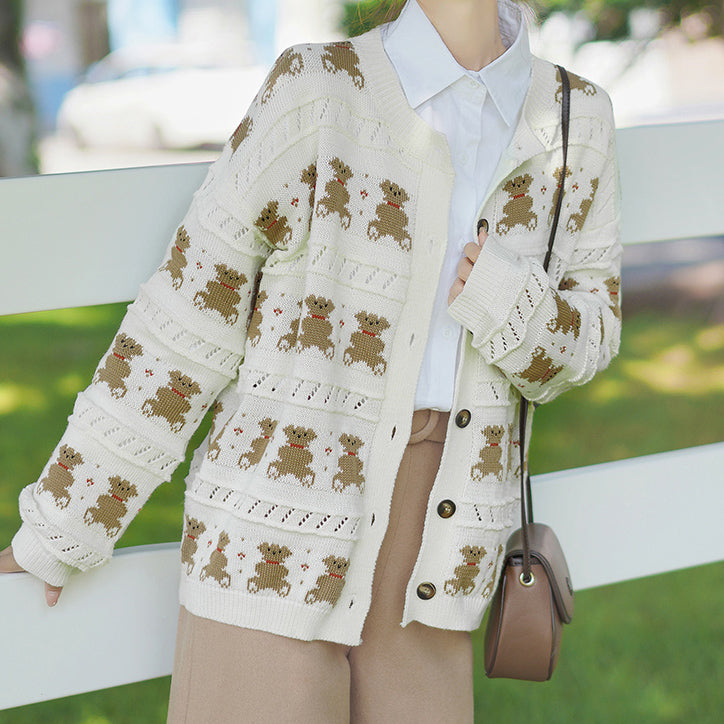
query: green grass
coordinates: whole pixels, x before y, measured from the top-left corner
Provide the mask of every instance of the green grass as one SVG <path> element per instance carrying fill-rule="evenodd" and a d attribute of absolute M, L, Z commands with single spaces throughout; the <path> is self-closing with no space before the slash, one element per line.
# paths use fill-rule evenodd
<path fill-rule="evenodd" d="M 724 691 L 718 682 L 724 663 L 724 564 L 716 564 L 577 593 L 575 622 L 565 630 L 560 663 L 552 681 L 542 684 L 485 679 L 481 669 L 476 681 L 476 722 L 578 723 L 583 722 L 719 722 L 724 705 Z M 604 375 L 537 410 L 531 450 L 532 472 L 544 472 L 724 440 L 724 326 L 695 317 L 670 317 L 646 311 L 626 319 L 621 353 Z M 125 313 L 123 304 L 0 318 L 0 548 L 5 547 L 19 524 L 17 496 L 22 486 L 34 482 L 64 429 L 76 392 L 86 385 Z M 140 724 L 165 721 L 169 677 L 0 712 L 2 724 L 31 724 L 47 721 L 75 724 Z M 180 539 L 183 483 L 188 466 L 182 466 L 171 481 L 157 490 L 123 536 L 122 546 Z M 476 652 L 481 652 L 482 629 L 475 634 Z M 191 444 L 195 447 L 208 424 L 208 419 Z M 640 555 L 655 555 L 652 551 L 633 552 Z"/>

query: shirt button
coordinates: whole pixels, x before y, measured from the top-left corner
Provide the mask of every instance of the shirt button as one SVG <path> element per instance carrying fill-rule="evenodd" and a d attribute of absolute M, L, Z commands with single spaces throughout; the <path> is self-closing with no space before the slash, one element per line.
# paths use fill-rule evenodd
<path fill-rule="evenodd" d="M 453 337 L 454 333 L 453 329 L 449 326 L 445 326 L 442 331 L 442 335 L 447 339 L 449 339 Z"/>
<path fill-rule="evenodd" d="M 437 509 L 438 515 L 442 518 L 448 519 L 454 514 L 456 510 L 456 506 L 454 502 L 450 500 L 444 500 L 439 503 Z"/>
<path fill-rule="evenodd" d="M 465 427 L 469 424 L 471 417 L 470 411 L 466 409 L 461 409 L 457 414 L 455 420 L 456 425 L 461 428 Z"/>
<path fill-rule="evenodd" d="M 429 600 L 434 597 L 436 592 L 436 588 L 433 583 L 428 582 L 420 584 L 417 588 L 417 595 L 420 599 L 425 600 Z"/>

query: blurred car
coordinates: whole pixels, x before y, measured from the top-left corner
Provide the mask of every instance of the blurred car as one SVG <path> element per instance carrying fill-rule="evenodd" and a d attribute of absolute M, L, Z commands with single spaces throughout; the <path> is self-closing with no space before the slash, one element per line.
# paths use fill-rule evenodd
<path fill-rule="evenodd" d="M 187 148 L 222 145 L 236 128 L 269 70 L 262 66 L 219 66 L 199 59 L 199 54 L 176 46 L 164 46 L 122 49 L 112 52 L 89 68 L 82 82 L 66 94 L 58 112 L 57 127 L 61 133 L 72 137 L 79 146 L 124 146 L 151 148 Z"/>

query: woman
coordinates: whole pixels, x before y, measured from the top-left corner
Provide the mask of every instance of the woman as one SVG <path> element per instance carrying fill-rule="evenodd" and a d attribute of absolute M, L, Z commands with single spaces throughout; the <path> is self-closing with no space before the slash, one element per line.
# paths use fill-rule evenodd
<path fill-rule="evenodd" d="M 183 458 L 186 444 L 210 404 L 216 399 L 213 429 L 195 456 L 187 483 L 179 628 L 168 721 L 473 721 L 471 630 L 478 627 L 498 577 L 502 548 L 518 517 L 517 408 L 520 393 L 540 404 L 589 379 L 617 353 L 620 329 L 618 211 L 612 114 L 609 99 L 599 87 L 574 76 L 567 191 L 548 275 L 542 265 L 561 174 L 560 79 L 554 66 L 531 56 L 520 8 L 508 0 L 408 0 L 397 20 L 348 42 L 292 47 L 283 53 L 191 204 L 158 272 L 143 286 L 87 391 L 80 394 L 68 428 L 39 481 L 21 492 L 22 527 L 4 554 L 4 570 L 28 570 L 47 582 L 49 602 L 74 570 L 103 564 L 134 513 Z"/>

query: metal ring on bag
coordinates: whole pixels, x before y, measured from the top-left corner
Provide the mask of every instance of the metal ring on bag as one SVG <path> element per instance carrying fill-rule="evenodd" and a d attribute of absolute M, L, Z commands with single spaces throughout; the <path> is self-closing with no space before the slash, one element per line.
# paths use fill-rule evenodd
<path fill-rule="evenodd" d="M 525 572 L 521 572 L 519 579 L 521 584 L 527 587 L 533 586 L 535 582 L 535 578 L 532 572 L 530 574 L 530 578 L 527 582 L 525 579 Z"/>

